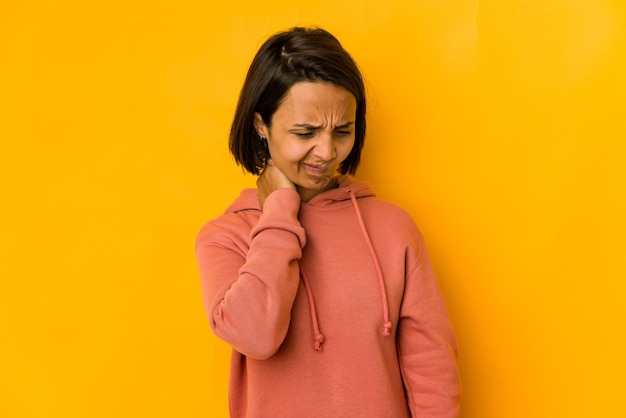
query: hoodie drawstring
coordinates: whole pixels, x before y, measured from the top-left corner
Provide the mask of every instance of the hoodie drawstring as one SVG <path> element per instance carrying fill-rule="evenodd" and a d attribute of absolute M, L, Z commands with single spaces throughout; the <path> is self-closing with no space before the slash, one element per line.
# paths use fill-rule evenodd
<path fill-rule="evenodd" d="M 360 228 L 369 251 L 376 270 L 381 296 L 383 307 L 383 335 L 387 336 L 390 335 L 390 331 L 392 324 L 389 318 L 389 310 L 387 292 L 385 286 L 382 270 L 377 256 L 366 228 L 360 211 L 354 191 L 349 190 L 350 197 L 353 205 Z M 301 279 L 304 285 L 308 300 L 312 324 L 315 337 L 313 347 L 317 351 L 322 351 L 322 345 L 324 338 L 320 331 L 315 304 L 309 281 L 299 260 L 298 261 Z"/>
<path fill-rule="evenodd" d="M 383 335 L 387 336 L 389 335 L 392 324 L 389 319 L 389 311 L 387 294 L 382 271 L 380 265 L 363 220 L 354 191 L 349 190 L 350 197 L 364 238 L 375 266 L 379 283 L 383 307 L 384 326 Z"/>
<path fill-rule="evenodd" d="M 305 274 L 300 262 L 298 262 L 300 271 L 300 275 L 306 291 L 310 310 L 311 319 L 315 336 L 313 348 L 317 351 L 322 351 L 322 345 L 324 338 L 320 331 L 317 316 L 315 305 L 312 293 L 308 279 Z"/>

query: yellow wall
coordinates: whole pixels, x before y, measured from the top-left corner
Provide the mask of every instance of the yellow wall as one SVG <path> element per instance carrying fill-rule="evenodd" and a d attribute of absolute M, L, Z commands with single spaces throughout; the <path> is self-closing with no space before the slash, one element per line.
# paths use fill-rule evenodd
<path fill-rule="evenodd" d="M 218 215 L 243 187 L 252 186 L 254 179 L 235 167 L 226 149 L 227 131 L 242 80 L 253 53 L 269 34 L 295 24 L 320 24 L 335 33 L 360 63 L 368 80 L 371 105 L 369 134 L 359 178 L 370 179 L 380 196 L 406 206 L 425 233 L 458 334 L 465 391 L 463 418 L 593 417 L 624 416 L 623 385 L 626 345 L 626 222 L 626 125 L 626 9 L 622 0 L 468 0 L 318 1 L 220 2 L 183 0 L 154 2 L 57 0 L 1 2 L 0 16 L 0 416 L 10 418 L 53 417 L 226 417 L 227 347 L 211 335 L 201 304 L 193 247 L 194 235 L 203 222 Z"/>

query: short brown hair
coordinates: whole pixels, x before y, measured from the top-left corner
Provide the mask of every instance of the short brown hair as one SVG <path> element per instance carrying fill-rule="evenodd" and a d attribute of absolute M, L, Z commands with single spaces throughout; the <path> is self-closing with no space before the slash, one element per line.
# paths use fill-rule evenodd
<path fill-rule="evenodd" d="M 354 60 L 335 37 L 325 30 L 318 28 L 295 27 L 286 31 L 277 33 L 269 38 L 258 50 L 249 68 L 239 99 L 230 133 L 229 148 L 236 162 L 249 172 L 259 175 L 268 157 L 267 144 L 260 140 L 253 123 L 255 111 L 259 113 L 267 125 L 271 124 L 272 117 L 289 90 L 296 83 L 305 81 L 316 82 L 327 82 L 344 88 L 354 95 L 356 102 L 355 141 L 352 150 L 339 167 L 340 174 L 354 174 L 358 166 L 364 142 L 366 127 L 366 97 L 363 77 Z"/>

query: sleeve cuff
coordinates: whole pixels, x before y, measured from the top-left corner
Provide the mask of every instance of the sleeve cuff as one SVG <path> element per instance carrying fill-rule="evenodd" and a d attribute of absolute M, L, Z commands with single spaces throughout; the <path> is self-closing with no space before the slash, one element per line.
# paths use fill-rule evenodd
<path fill-rule="evenodd" d="M 272 192 L 266 199 L 263 206 L 263 212 L 257 224 L 251 231 L 251 240 L 261 232 L 268 229 L 278 229 L 291 232 L 297 236 L 300 243 L 301 249 L 305 244 L 305 233 L 298 219 L 298 215 L 300 207 L 301 201 L 300 197 L 296 190 L 284 188 Z"/>

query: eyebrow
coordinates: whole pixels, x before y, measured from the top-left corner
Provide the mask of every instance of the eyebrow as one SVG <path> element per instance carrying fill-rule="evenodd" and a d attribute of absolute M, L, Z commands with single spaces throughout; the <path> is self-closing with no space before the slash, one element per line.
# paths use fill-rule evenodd
<path fill-rule="evenodd" d="M 322 128 L 324 126 L 318 126 L 305 123 L 301 124 L 294 124 L 293 127 L 298 128 L 302 128 L 310 130 L 317 130 Z M 347 128 L 355 123 L 354 121 L 349 121 L 335 127 L 335 129 Z"/>

